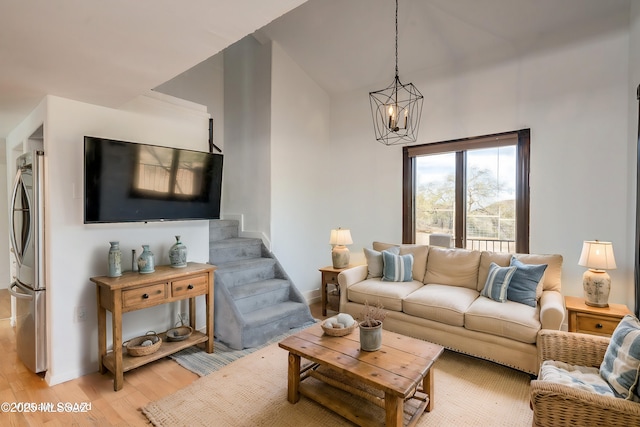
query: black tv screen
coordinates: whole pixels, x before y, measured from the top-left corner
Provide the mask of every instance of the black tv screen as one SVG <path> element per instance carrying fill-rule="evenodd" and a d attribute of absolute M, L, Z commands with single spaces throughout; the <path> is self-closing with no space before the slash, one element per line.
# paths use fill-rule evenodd
<path fill-rule="evenodd" d="M 84 140 L 84 223 L 144 222 L 155 221 L 220 219 L 220 212 L 223 156 L 219 154 L 172 148 L 86 136 Z"/>

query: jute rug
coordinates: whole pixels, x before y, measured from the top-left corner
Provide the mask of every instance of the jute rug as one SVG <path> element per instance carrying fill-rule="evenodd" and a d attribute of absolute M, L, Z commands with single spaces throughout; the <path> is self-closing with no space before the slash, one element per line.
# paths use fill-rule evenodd
<path fill-rule="evenodd" d="M 188 347 L 180 351 L 169 356 L 182 366 L 200 376 L 205 376 L 220 369 L 230 363 L 254 352 L 273 343 L 277 343 L 286 337 L 310 326 L 315 322 L 310 322 L 273 338 L 261 346 L 240 350 L 236 350 L 232 349 L 223 343 L 218 341 L 214 342 L 214 353 L 209 354 L 197 347 Z"/>
<path fill-rule="evenodd" d="M 304 397 L 295 405 L 287 402 L 287 352 L 274 343 L 227 365 L 171 395 L 147 405 L 141 409 L 154 426 L 226 426 L 231 427 L 276 426 L 304 427 L 351 426 L 350 422 Z M 529 375 L 493 363 L 446 351 L 435 364 L 434 410 L 423 415 L 418 423 L 418 427 L 437 426 L 479 426 L 503 427 L 531 426 L 532 412 L 529 407 Z"/>

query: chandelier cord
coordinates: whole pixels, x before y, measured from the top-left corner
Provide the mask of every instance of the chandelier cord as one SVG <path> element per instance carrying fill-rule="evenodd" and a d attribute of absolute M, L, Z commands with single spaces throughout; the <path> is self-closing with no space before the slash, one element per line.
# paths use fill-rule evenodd
<path fill-rule="evenodd" d="M 398 68 L 398 0 L 396 0 L 395 19 L 395 76 L 397 80 L 398 78 L 399 73 Z"/>

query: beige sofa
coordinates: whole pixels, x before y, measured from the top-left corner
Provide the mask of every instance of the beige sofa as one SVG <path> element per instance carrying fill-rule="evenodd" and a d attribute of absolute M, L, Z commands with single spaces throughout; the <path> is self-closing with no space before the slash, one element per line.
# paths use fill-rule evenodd
<path fill-rule="evenodd" d="M 547 268 L 535 291 L 535 307 L 510 300 L 500 302 L 481 295 L 489 274 L 489 267 L 492 262 L 503 267 L 509 266 L 512 254 L 451 249 L 422 245 L 396 245 L 374 242 L 373 251 L 367 250 L 370 265 L 361 265 L 342 271 L 337 278 L 340 288 L 340 311 L 358 318 L 366 300 L 371 304 L 381 303 L 388 313 L 383 327 L 388 330 L 440 344 L 449 349 L 496 362 L 532 374 L 537 374 L 539 367 L 536 342 L 539 329 L 559 330 L 565 315 L 564 301 L 561 292 L 562 255 L 513 254 L 524 264 L 546 264 Z M 401 255 L 412 254 L 413 264 L 409 281 L 383 281 L 381 277 L 369 277 L 377 268 L 369 256 L 390 248 Z"/>

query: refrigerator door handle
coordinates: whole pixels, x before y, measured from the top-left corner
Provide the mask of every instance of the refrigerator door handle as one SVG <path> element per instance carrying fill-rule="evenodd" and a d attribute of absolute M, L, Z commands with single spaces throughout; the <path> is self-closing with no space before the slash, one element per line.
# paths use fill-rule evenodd
<path fill-rule="evenodd" d="M 13 282 L 8 289 L 10 294 L 15 297 L 19 299 L 22 299 L 33 300 L 33 295 L 31 294 L 27 294 L 16 291 L 14 288 L 19 288 L 19 287 L 18 283 L 14 282 Z"/>

